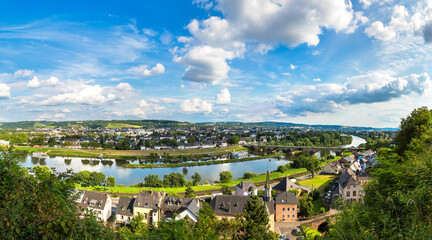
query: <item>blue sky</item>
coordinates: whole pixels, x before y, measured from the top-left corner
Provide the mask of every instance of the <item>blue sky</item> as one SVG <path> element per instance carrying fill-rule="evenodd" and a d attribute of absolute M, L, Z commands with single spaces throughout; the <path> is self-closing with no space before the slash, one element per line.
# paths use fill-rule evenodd
<path fill-rule="evenodd" d="M 139 119 L 166 119 L 197 122 L 208 121 L 277 121 L 317 124 L 334 124 L 381 127 L 395 127 L 414 108 L 424 106 L 432 107 L 431 82 L 432 1 L 360 0 L 214 0 L 165 1 L 0 1 L 0 121 L 42 120 Z"/>

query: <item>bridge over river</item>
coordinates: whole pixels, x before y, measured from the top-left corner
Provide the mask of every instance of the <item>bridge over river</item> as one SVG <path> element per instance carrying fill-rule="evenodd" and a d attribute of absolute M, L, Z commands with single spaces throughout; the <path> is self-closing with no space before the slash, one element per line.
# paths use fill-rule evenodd
<path fill-rule="evenodd" d="M 333 152 L 338 156 L 342 155 L 344 151 L 348 151 L 355 152 L 363 151 L 367 150 L 365 148 L 345 147 L 317 147 L 295 146 L 288 146 L 272 145 L 250 144 L 244 144 L 243 146 L 251 149 L 254 151 L 271 151 L 280 150 L 289 153 L 293 153 L 297 151 L 307 151 L 311 153 L 312 156 L 322 150 L 329 150 Z"/>

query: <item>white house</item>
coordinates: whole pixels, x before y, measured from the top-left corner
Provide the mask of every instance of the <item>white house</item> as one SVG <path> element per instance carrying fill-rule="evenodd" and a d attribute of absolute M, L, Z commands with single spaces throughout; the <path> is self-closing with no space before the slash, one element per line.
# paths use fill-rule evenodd
<path fill-rule="evenodd" d="M 257 189 L 256 185 L 251 182 L 253 181 L 244 181 L 236 185 L 235 190 L 235 195 L 249 195 L 254 194 L 252 195 L 257 195 Z"/>
<path fill-rule="evenodd" d="M 134 198 L 124 197 L 120 197 L 119 199 L 118 206 L 116 210 L 116 221 L 121 223 L 128 224 L 132 221 L 133 215 L 133 204 L 135 199 Z"/>
<path fill-rule="evenodd" d="M 111 199 L 108 194 L 104 193 L 93 192 L 89 191 L 85 191 L 80 199 L 79 206 L 83 211 L 83 215 L 87 214 L 87 210 L 92 211 L 96 217 L 97 220 L 104 222 L 111 216 L 111 211 L 112 203 Z"/>

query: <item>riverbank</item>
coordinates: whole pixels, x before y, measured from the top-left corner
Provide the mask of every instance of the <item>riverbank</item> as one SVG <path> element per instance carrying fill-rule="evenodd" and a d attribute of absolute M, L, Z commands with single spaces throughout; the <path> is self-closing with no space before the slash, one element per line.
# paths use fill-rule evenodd
<path fill-rule="evenodd" d="M 85 187 L 77 186 L 78 189 L 85 190 L 110 193 L 108 194 L 112 195 L 121 196 L 122 194 L 126 194 L 131 195 L 137 194 L 141 191 L 146 191 L 150 189 L 150 188 L 155 191 L 159 191 L 163 190 L 168 193 L 175 194 L 183 195 L 185 191 L 186 187 L 174 188 L 166 188 L 140 187 L 142 188 L 134 187 L 113 187 L 109 188 L 99 187 Z M 214 192 L 217 192 L 221 190 L 222 186 L 227 186 L 234 190 L 234 187 L 239 183 L 246 180 L 250 180 L 251 181 L 258 186 L 263 185 L 266 180 L 266 173 L 262 173 L 254 177 L 246 179 L 241 178 L 233 180 L 228 183 L 220 183 L 192 186 L 192 188 L 196 195 L 208 195 Z M 308 174 L 305 168 L 299 168 L 297 169 L 288 169 L 282 173 L 274 171 L 270 173 L 270 179 L 271 183 L 280 181 L 287 176 L 291 178 L 297 177 Z M 335 158 L 321 163 L 321 167 L 325 165 L 328 162 L 340 159 L 340 157 Z"/>
<path fill-rule="evenodd" d="M 278 154 L 273 154 L 260 156 L 245 158 L 238 159 L 216 160 L 212 160 L 200 162 L 175 163 L 152 164 L 127 164 L 123 165 L 124 167 L 129 168 L 155 168 L 176 167 L 190 167 L 194 166 L 213 165 L 227 163 L 240 162 L 249 161 L 268 158 L 276 158 L 281 157 L 285 155 L 284 153 L 276 153 Z"/>
<path fill-rule="evenodd" d="M 114 150 L 92 149 L 66 149 L 62 148 L 40 147 L 14 146 L 16 151 L 30 154 L 34 152 L 47 152 L 50 157 L 60 156 L 61 157 L 78 157 L 95 158 L 103 154 L 103 158 L 131 160 L 132 159 L 144 159 L 149 157 L 151 152 L 160 155 L 167 153 L 171 156 L 187 155 L 188 156 L 215 156 L 227 154 L 231 152 L 241 151 L 249 149 L 239 146 L 232 146 L 220 148 L 204 149 L 178 150 Z"/>

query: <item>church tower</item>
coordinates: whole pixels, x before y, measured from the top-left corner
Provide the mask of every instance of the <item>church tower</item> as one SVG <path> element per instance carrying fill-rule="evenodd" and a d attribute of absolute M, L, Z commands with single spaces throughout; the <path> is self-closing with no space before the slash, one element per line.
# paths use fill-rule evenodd
<path fill-rule="evenodd" d="M 265 186 L 264 191 L 265 196 L 264 200 L 267 202 L 270 202 L 272 198 L 272 193 L 271 195 L 272 188 L 270 184 L 270 179 L 268 165 L 267 168 L 267 173 Z"/>

